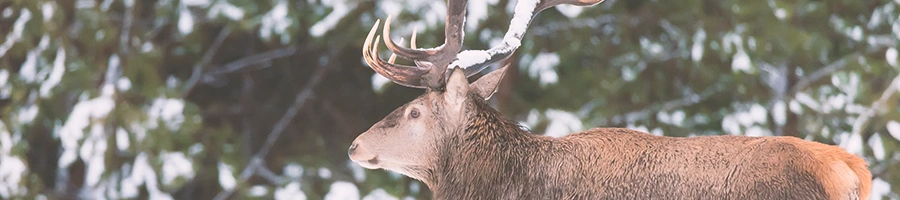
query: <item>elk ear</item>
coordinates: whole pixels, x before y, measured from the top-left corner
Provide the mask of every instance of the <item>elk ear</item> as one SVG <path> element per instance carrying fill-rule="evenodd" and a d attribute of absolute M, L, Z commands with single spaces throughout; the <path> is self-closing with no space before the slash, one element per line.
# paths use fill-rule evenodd
<path fill-rule="evenodd" d="M 458 68 L 454 68 L 447 82 L 446 86 L 445 99 L 448 104 L 458 108 L 462 106 L 467 96 L 468 90 L 469 85 L 463 70 Z"/>
<path fill-rule="evenodd" d="M 505 74 L 505 72 L 509 65 L 507 64 L 501 68 L 485 75 L 480 78 L 470 85 L 475 90 L 478 95 L 486 100 L 490 98 L 497 91 L 499 84 L 503 78 Z"/>

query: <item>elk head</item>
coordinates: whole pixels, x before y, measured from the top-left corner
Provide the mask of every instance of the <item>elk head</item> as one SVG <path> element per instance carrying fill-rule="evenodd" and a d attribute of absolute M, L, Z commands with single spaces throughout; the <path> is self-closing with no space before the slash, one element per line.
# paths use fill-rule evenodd
<path fill-rule="evenodd" d="M 518 48 L 529 23 L 537 13 L 547 8 L 561 4 L 568 4 L 585 6 L 597 4 L 603 0 L 519 0 L 509 28 L 501 44 L 488 50 L 468 50 L 460 52 L 464 34 L 463 29 L 465 20 L 466 0 L 449 0 L 447 7 L 447 20 L 445 26 L 445 39 L 444 44 L 432 49 L 415 49 L 415 34 L 411 40 L 410 48 L 401 47 L 390 39 L 390 17 L 388 17 L 383 30 L 384 42 L 395 55 L 415 62 L 415 66 L 405 66 L 381 59 L 377 54 L 378 45 L 372 45 L 372 39 L 380 22 L 376 22 L 366 38 L 363 48 L 363 56 L 366 62 L 374 71 L 403 86 L 426 89 L 426 93 L 397 109 L 355 139 L 348 151 L 351 160 L 366 168 L 373 169 L 381 168 L 401 173 L 422 181 L 437 161 L 442 139 L 465 130 L 468 116 L 467 102 L 472 101 L 476 98 L 487 99 L 494 93 L 507 67 L 496 70 L 469 84 L 467 78 L 482 71 L 489 65 L 508 58 Z M 376 44 L 380 37 L 375 37 Z"/>

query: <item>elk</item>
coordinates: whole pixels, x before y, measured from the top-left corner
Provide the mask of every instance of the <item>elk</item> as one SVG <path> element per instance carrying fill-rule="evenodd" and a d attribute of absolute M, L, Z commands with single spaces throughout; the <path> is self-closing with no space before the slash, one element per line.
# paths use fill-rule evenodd
<path fill-rule="evenodd" d="M 871 175 L 864 160 L 837 147 L 792 137 L 702 136 L 685 138 L 658 136 L 622 128 L 597 128 L 556 138 L 529 133 L 513 121 L 506 119 L 486 102 L 497 89 L 508 65 L 487 74 L 470 84 L 467 79 L 492 64 L 511 56 L 518 46 L 531 19 L 542 10 L 560 4 L 587 6 L 598 4 L 603 0 L 519 0 L 509 29 L 500 45 L 487 50 L 469 50 L 461 52 L 467 0 L 448 0 L 444 45 L 430 49 L 417 49 L 413 38 L 408 49 L 397 44 L 390 39 L 390 16 L 383 27 L 384 42 L 394 55 L 413 61 L 416 66 L 408 66 L 384 60 L 378 56 L 377 45 L 380 36 L 373 39 L 380 22 L 375 23 L 363 44 L 363 56 L 367 64 L 376 72 L 403 86 L 425 89 L 425 93 L 392 112 L 356 138 L 348 149 L 350 159 L 367 169 L 384 169 L 400 173 L 423 182 L 432 190 L 435 199 L 868 199 L 871 185 Z"/>

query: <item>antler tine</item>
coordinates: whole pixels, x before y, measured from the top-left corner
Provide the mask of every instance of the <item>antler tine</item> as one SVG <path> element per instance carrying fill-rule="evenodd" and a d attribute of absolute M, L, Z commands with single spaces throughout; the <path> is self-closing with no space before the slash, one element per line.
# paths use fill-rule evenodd
<path fill-rule="evenodd" d="M 505 59 L 512 55 L 521 44 L 521 40 L 524 36 L 525 32 L 531 21 L 538 13 L 546 9 L 557 5 L 566 4 L 581 6 L 589 6 L 597 4 L 604 0 L 519 0 L 516 5 L 513 19 L 511 20 L 509 28 L 501 44 L 488 50 L 469 50 L 459 53 L 453 65 L 463 67 L 467 77 L 477 74 L 491 64 Z"/>
<path fill-rule="evenodd" d="M 421 60 L 430 61 L 433 59 L 433 55 L 437 54 L 443 50 L 443 45 L 433 49 L 418 49 L 414 46 L 410 46 L 410 48 L 403 47 L 397 44 L 391 39 L 390 34 L 392 17 L 393 16 L 389 15 L 384 26 L 383 32 L 384 38 L 384 42 L 388 48 L 396 55 L 408 60 Z"/>
<path fill-rule="evenodd" d="M 394 64 L 386 61 L 377 56 L 377 42 L 380 38 L 380 36 L 375 37 L 375 44 L 373 47 L 373 37 L 380 22 L 380 20 L 375 22 L 375 24 L 367 36 L 363 48 L 363 56 L 367 64 L 376 72 L 398 84 L 409 87 L 418 88 L 426 88 L 423 84 L 423 78 L 430 72 L 429 68 L 423 68 L 419 67 Z"/>

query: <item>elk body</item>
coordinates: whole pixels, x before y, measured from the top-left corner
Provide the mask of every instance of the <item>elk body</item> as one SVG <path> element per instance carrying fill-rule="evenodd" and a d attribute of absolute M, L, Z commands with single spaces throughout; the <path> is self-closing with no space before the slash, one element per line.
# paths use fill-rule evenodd
<path fill-rule="evenodd" d="M 436 199 L 868 199 L 871 183 L 871 175 L 864 160 L 837 147 L 790 137 L 709 136 L 686 138 L 656 136 L 628 129 L 614 128 L 598 128 L 557 138 L 532 134 L 505 118 L 486 102 L 495 91 L 507 67 L 491 72 L 470 84 L 466 77 L 476 74 L 490 64 L 508 57 L 516 48 L 525 30 L 514 30 L 514 26 L 526 26 L 530 19 L 516 21 L 523 9 L 529 18 L 544 9 L 560 4 L 593 5 L 600 1 L 548 1 L 517 7 L 510 30 L 501 46 L 477 53 L 486 56 L 471 63 L 455 56 L 472 54 L 460 53 L 466 1 L 449 0 L 445 45 L 429 50 L 399 47 L 389 39 L 389 19 L 384 30 L 385 42 L 396 55 L 415 61 L 417 66 L 403 66 L 377 58 L 376 46 L 369 48 L 378 23 L 369 34 L 363 52 L 366 62 L 377 72 L 402 85 L 426 89 L 426 93 L 395 110 L 356 139 L 348 151 L 351 160 L 366 168 L 391 170 L 424 182 L 433 192 Z"/>

